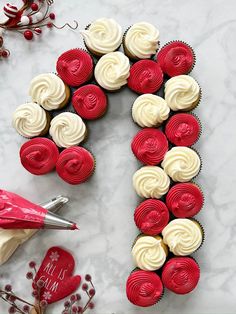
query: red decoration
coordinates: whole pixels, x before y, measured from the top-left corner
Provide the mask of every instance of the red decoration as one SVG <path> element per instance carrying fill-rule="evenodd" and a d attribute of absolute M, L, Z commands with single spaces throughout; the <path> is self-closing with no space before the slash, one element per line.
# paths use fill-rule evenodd
<path fill-rule="evenodd" d="M 31 6 L 32 11 L 37 11 L 39 8 L 38 4 L 36 3 L 32 3 Z"/>
<path fill-rule="evenodd" d="M 33 38 L 33 32 L 29 30 L 27 30 L 24 32 L 24 36 L 26 40 L 32 40 Z"/>
<path fill-rule="evenodd" d="M 75 262 L 73 256 L 68 252 L 58 247 L 53 247 L 48 250 L 40 267 L 37 273 L 33 284 L 33 288 L 36 288 L 34 284 L 41 281 L 43 282 L 43 286 L 40 291 L 40 301 L 45 300 L 48 304 L 53 303 L 59 300 L 64 298 L 74 292 L 79 286 L 81 281 L 81 277 L 79 275 L 73 276 L 74 266 L 75 268 Z"/>

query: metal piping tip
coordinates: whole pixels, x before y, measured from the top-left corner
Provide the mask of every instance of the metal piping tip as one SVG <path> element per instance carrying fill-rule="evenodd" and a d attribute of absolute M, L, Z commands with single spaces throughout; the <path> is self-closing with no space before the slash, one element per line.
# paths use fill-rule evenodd
<path fill-rule="evenodd" d="M 74 230 L 78 230 L 78 228 L 74 222 L 70 221 L 59 216 L 53 213 L 47 213 L 45 216 L 44 223 L 44 227 L 45 229 L 49 229 Z"/>
<path fill-rule="evenodd" d="M 48 210 L 52 212 L 56 212 L 65 204 L 69 201 L 69 199 L 68 197 L 59 195 L 52 199 L 46 202 L 39 204 L 43 207 Z"/>

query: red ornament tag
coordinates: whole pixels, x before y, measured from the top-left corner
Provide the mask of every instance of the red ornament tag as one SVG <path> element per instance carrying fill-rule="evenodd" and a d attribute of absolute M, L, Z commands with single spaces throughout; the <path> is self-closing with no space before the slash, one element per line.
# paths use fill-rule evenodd
<path fill-rule="evenodd" d="M 48 250 L 44 259 L 35 277 L 35 284 L 40 280 L 44 281 L 44 285 L 40 292 L 40 301 L 45 300 L 48 304 L 53 303 L 73 293 L 79 286 L 81 281 L 81 277 L 79 275 L 73 276 L 73 274 L 75 263 L 73 256 L 68 252 L 58 247 L 53 247 Z M 35 288 L 34 285 L 33 283 L 33 288 Z"/>

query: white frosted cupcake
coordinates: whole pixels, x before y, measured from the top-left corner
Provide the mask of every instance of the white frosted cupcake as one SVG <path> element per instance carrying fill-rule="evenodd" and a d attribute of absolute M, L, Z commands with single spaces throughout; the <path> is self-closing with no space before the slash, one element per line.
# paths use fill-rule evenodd
<path fill-rule="evenodd" d="M 136 192 L 140 197 L 149 198 L 154 198 L 158 199 L 160 198 L 168 192 L 170 183 L 170 180 L 168 176 L 163 170 L 162 168 L 155 166 L 143 166 L 133 174 L 133 185 Z"/>
<path fill-rule="evenodd" d="M 197 250 L 201 245 L 203 241 L 203 230 L 198 222 L 190 219 L 179 219 L 181 218 L 172 220 L 162 231 L 163 239 L 164 243 L 168 245 L 169 249 L 174 255 L 179 256 L 186 256 L 191 254 Z"/>
<path fill-rule="evenodd" d="M 180 75 L 170 78 L 165 84 L 165 99 L 169 107 L 174 111 L 189 111 L 195 108 L 198 104 L 200 100 L 201 96 L 201 91 L 197 81 L 188 75 Z"/>
<path fill-rule="evenodd" d="M 107 54 L 100 58 L 96 65 L 94 74 L 97 82 L 101 87 L 109 91 L 114 91 L 119 90 L 123 86 L 127 84 L 127 80 L 129 76 L 130 70 L 130 65 L 129 60 L 123 53 L 119 52 L 112 52 Z"/>
<path fill-rule="evenodd" d="M 35 102 L 42 106 L 46 110 L 50 111 L 62 108 L 67 104 L 70 96 L 70 90 L 68 86 L 63 82 L 61 78 L 56 75 L 52 73 L 47 73 L 45 74 L 41 74 L 37 76 L 31 81 L 29 90 L 29 94 L 31 97 L 33 102 Z"/>
<path fill-rule="evenodd" d="M 13 114 L 12 123 L 13 126 L 20 135 L 26 138 L 32 138 L 37 136 L 41 136 L 45 135 L 48 131 L 50 123 L 50 115 L 42 108 L 37 104 L 35 103 L 27 103 L 19 106 L 17 108 Z"/>
<path fill-rule="evenodd" d="M 187 182 L 194 178 L 199 172 L 201 167 L 201 161 L 197 153 L 193 149 L 186 147 L 180 146 L 176 146 L 178 147 L 174 147 L 165 154 L 164 159 L 161 165 L 166 173 L 171 177 L 173 181 L 178 182 Z"/>
<path fill-rule="evenodd" d="M 141 235 L 139 236 L 138 236 L 132 248 L 132 254 L 134 262 L 136 266 L 143 270 L 150 271 L 154 271 L 160 269 L 163 265 L 165 263 L 168 252 L 168 248 L 167 247 L 160 236 L 151 236 Z"/>
<path fill-rule="evenodd" d="M 77 145 L 79 144 L 85 139 L 87 131 L 86 132 L 86 127 L 81 117 L 76 114 L 68 112 L 65 112 L 58 115 L 52 119 L 50 126 L 49 132 L 52 137 L 53 141 L 55 142 L 58 147 L 63 147 L 65 148 Z"/>
<path fill-rule="evenodd" d="M 96 56 L 101 56 L 108 53 L 116 51 L 120 46 L 122 42 L 122 29 L 120 25 L 113 19 L 109 18 L 101 18 L 92 22 L 85 30 L 81 31 L 82 36 L 83 36 L 86 47 L 90 52 Z"/>
<path fill-rule="evenodd" d="M 134 24 L 129 28 L 124 35 L 123 44 L 125 53 L 129 58 L 138 60 L 141 59 L 148 59 L 152 57 L 157 51 L 159 47 L 159 30 L 153 25 L 149 23 L 145 22 L 140 22 Z"/>
<path fill-rule="evenodd" d="M 136 122 L 139 126 L 144 127 L 157 127 L 161 125 L 164 121 L 168 119 L 170 110 L 165 100 L 161 97 L 156 95 L 150 94 L 145 94 L 138 97 L 133 104 L 132 109 L 132 115 L 134 122 Z"/>

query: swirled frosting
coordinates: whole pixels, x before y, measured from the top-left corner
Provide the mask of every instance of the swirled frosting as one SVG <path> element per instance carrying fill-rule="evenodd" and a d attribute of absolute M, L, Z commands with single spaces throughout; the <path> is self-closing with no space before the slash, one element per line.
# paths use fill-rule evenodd
<path fill-rule="evenodd" d="M 93 173 L 95 165 L 94 159 L 91 153 L 85 149 L 81 147 L 72 147 L 68 148 L 61 152 L 56 165 L 56 169 L 59 176 L 65 181 L 70 184 L 79 184 L 86 181 Z"/>
<path fill-rule="evenodd" d="M 13 115 L 13 119 L 12 122 L 13 126 L 19 134 L 27 138 L 29 138 L 41 135 L 44 131 L 47 125 L 47 116 L 45 111 L 38 104 L 34 103 L 28 103 L 18 106 Z"/>
<path fill-rule="evenodd" d="M 151 57 L 151 56 L 155 54 L 159 46 L 159 31 L 156 27 L 149 23 L 145 22 L 138 22 L 140 23 L 136 23 L 129 28 L 125 35 L 124 43 L 125 47 L 134 58 L 143 59 L 147 59 Z"/>
<path fill-rule="evenodd" d="M 59 156 L 59 152 L 57 147 L 54 142 L 49 139 L 45 138 L 35 138 L 30 140 L 23 144 L 20 150 L 20 157 L 23 167 L 31 173 L 37 175 L 45 174 L 49 172 L 55 168 L 56 162 Z"/>
<path fill-rule="evenodd" d="M 170 182 L 170 180 L 166 173 L 159 167 L 155 166 L 145 166 L 137 170 L 133 176 L 133 185 L 136 192 L 140 197 L 149 198 L 155 198 L 159 199 L 160 198 L 165 194 L 166 194 L 169 188 Z"/>
<path fill-rule="evenodd" d="M 123 53 L 119 52 L 111 52 L 101 57 L 96 65 L 94 73 L 95 78 L 99 85 L 105 89 L 110 91 L 117 90 L 127 83 L 127 80 L 129 76 L 130 67 L 129 60 Z"/>
<path fill-rule="evenodd" d="M 171 177 L 173 181 L 178 182 L 185 182 L 189 181 L 193 178 L 199 173 L 201 164 L 200 158 L 196 152 L 190 148 L 181 146 L 177 147 L 174 147 L 165 154 L 164 159 L 161 165 L 166 173 Z"/>
<path fill-rule="evenodd" d="M 131 148 L 133 152 L 137 159 L 141 161 L 143 163 L 149 165 L 157 165 L 163 160 L 164 156 L 168 149 L 168 142 L 166 137 L 163 132 L 157 129 L 153 128 L 145 128 L 138 132 L 133 139 L 131 144 Z"/>
<path fill-rule="evenodd" d="M 164 73 L 165 73 L 171 77 L 178 75 L 188 74 L 190 72 L 194 65 L 195 61 L 195 56 L 192 48 L 187 44 L 183 42 L 179 41 L 174 41 L 167 44 L 158 52 L 157 59 Z"/>
<path fill-rule="evenodd" d="M 41 74 L 37 76 L 31 81 L 29 90 L 29 94 L 31 97 L 33 102 L 35 102 L 42 106 L 45 109 L 49 111 L 52 110 L 58 109 L 63 102 L 64 102 L 66 98 L 66 94 L 65 85 L 61 79 L 61 78 L 56 75 L 51 73 L 46 73 L 48 74 Z"/>
<path fill-rule="evenodd" d="M 145 271 L 141 270 L 136 270 L 131 273 L 127 280 L 126 287 L 126 292 L 128 300 L 135 305 L 145 307 L 151 306 L 157 303 L 161 299 L 163 292 L 163 285 L 159 276 L 154 272 Z"/>
<path fill-rule="evenodd" d="M 163 73 L 161 68 L 160 68 L 159 64 L 154 61 L 150 60 L 140 60 L 132 65 L 130 71 L 130 75 L 128 79 L 128 87 L 132 90 L 139 94 L 154 93 L 159 90 L 162 85 L 163 81 Z"/>
<path fill-rule="evenodd" d="M 82 118 L 91 120 L 96 119 L 100 117 L 106 112 L 107 106 L 107 99 L 106 95 L 100 87 L 93 84 L 89 84 L 81 87 L 77 89 L 74 93 L 72 98 L 72 102 L 73 106 L 76 111 Z"/>
<path fill-rule="evenodd" d="M 83 141 L 85 137 L 86 133 L 86 127 L 82 119 L 76 114 L 68 112 L 65 112 L 58 115 L 52 119 L 50 127 L 49 132 L 52 137 L 54 142 L 60 147 L 68 147 L 72 146 L 77 145 Z"/>
<path fill-rule="evenodd" d="M 158 269 L 162 267 L 162 266 L 165 262 L 166 258 L 166 252 L 163 246 L 163 242 L 161 238 L 159 237 L 156 238 L 151 236 L 144 236 L 145 235 L 138 237 L 138 238 L 132 249 L 132 255 L 136 266 L 143 270 L 153 271 Z"/>
<path fill-rule="evenodd" d="M 198 84 L 195 79 L 188 75 L 180 75 L 170 78 L 165 84 L 165 99 L 169 107 L 174 111 L 183 110 L 183 111 L 187 111 L 193 109 L 198 103 L 200 99 L 200 88 Z"/>
<path fill-rule="evenodd" d="M 187 257 L 174 257 L 169 260 L 164 266 L 162 272 L 162 281 L 165 287 L 177 294 L 186 294 L 190 292 L 197 286 L 200 276 L 200 269 L 198 265 L 193 258 Z"/>
<path fill-rule="evenodd" d="M 162 201 L 153 199 L 148 199 L 139 204 L 139 205 L 135 210 L 134 216 L 134 220 L 136 225 L 144 234 L 151 235 L 155 235 L 159 234 L 168 223 L 169 221 L 169 212 L 167 206 Z"/>
<path fill-rule="evenodd" d="M 195 184 L 191 183 L 178 183 L 173 186 L 169 191 L 166 197 L 166 204 L 168 208 L 176 217 L 180 218 L 184 218 L 191 217 L 197 214 L 202 208 L 204 201 L 204 197 L 202 192 L 199 187 Z"/>
<path fill-rule="evenodd" d="M 144 127 L 155 127 L 160 125 L 161 124 L 168 118 L 170 110 L 165 100 L 161 97 L 156 95 L 150 94 L 145 94 L 138 97 L 133 104 L 132 109 L 132 115 L 133 119 L 139 126 Z"/>
<path fill-rule="evenodd" d="M 189 219 L 183 219 L 179 218 L 173 220 L 164 228 L 162 232 L 163 238 L 164 243 L 167 244 L 170 250 L 174 255 L 181 256 L 186 256 L 191 254 L 197 250 L 200 246 L 203 240 L 203 233 L 199 224 L 196 222 Z"/>
<path fill-rule="evenodd" d="M 123 35 L 121 26 L 113 19 L 107 18 L 100 18 L 91 23 L 86 30 L 81 31 L 81 33 L 84 38 L 85 43 L 88 49 L 95 53 L 102 54 L 113 52 L 118 49 L 121 44 Z"/>
<path fill-rule="evenodd" d="M 168 120 L 168 121 L 165 128 L 165 133 L 170 142 L 178 146 L 190 146 L 194 144 L 198 139 L 200 135 L 201 129 L 201 128 L 200 124 L 198 120 L 194 115 L 186 113 L 179 113 L 174 115 Z"/>

